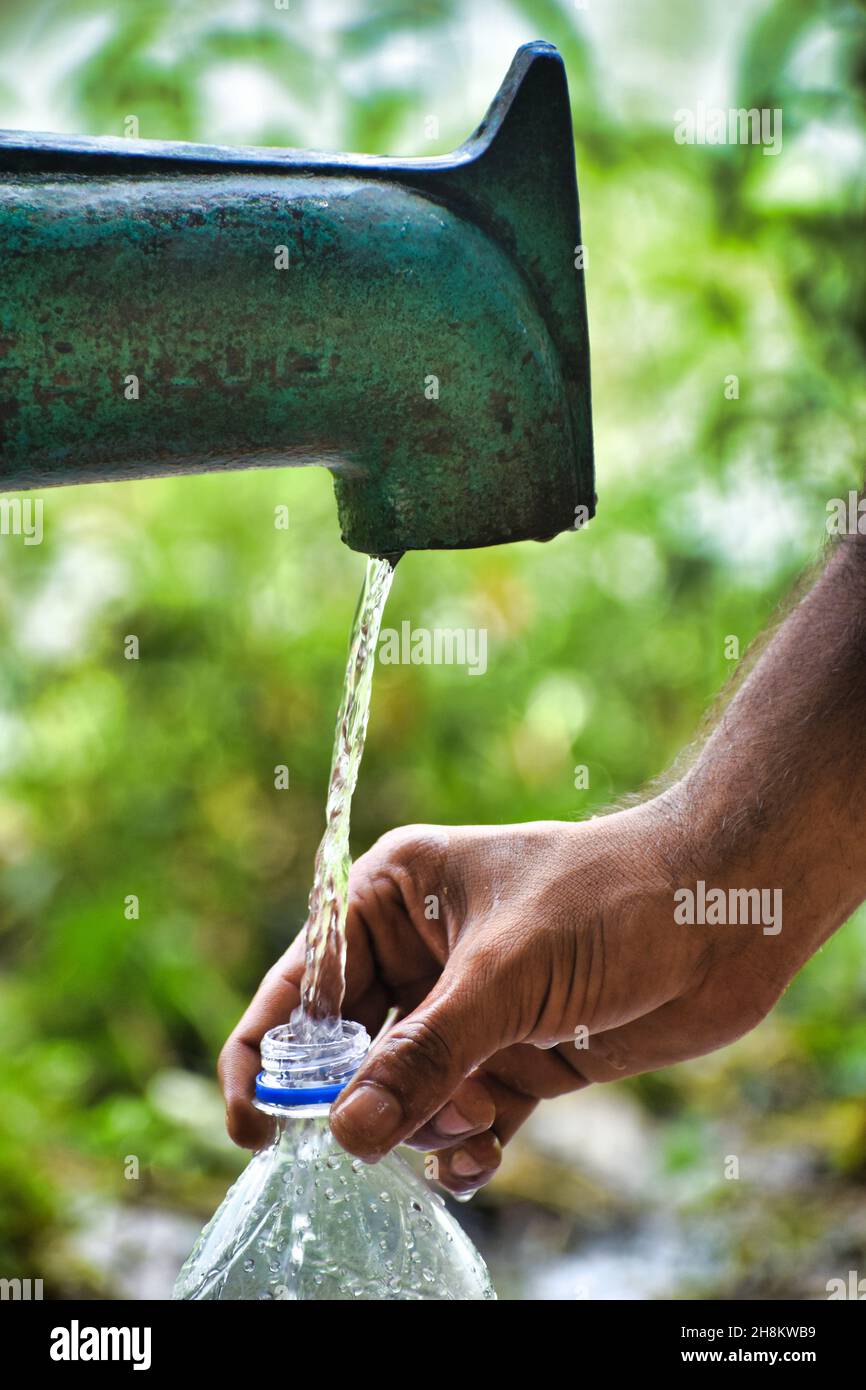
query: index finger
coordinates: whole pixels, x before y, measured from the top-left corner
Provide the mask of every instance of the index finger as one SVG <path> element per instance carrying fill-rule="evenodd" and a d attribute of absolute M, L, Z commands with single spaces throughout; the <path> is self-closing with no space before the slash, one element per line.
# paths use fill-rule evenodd
<path fill-rule="evenodd" d="M 257 1149 L 268 1143 L 273 1133 L 273 1121 L 253 1106 L 255 1080 L 261 1065 L 259 1049 L 261 1039 L 268 1030 L 286 1022 L 300 1001 L 300 985 L 304 968 L 305 935 L 301 932 L 285 953 L 266 974 L 250 1004 L 227 1040 L 221 1052 L 217 1069 L 225 1098 L 227 1127 L 231 1139 L 242 1147 Z"/>

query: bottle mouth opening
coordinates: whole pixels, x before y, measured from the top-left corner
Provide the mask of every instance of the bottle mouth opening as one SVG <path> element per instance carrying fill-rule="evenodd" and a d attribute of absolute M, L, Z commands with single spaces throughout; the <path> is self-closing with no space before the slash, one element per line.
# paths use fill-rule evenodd
<path fill-rule="evenodd" d="M 268 1111 L 301 1106 L 330 1104 L 348 1083 L 370 1046 L 370 1036 L 360 1023 L 341 1020 L 338 1035 L 320 1040 L 299 1037 L 291 1024 L 280 1025 L 265 1034 L 260 1045 L 262 1068 L 256 1080 L 255 1102 L 258 1108 Z"/>

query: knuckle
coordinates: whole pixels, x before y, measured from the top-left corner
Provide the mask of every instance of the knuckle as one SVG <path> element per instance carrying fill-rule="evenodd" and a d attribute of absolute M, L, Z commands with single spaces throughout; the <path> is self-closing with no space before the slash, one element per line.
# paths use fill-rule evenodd
<path fill-rule="evenodd" d="M 389 1086 L 404 1099 L 411 1094 L 424 1094 L 435 1089 L 437 1095 L 443 1082 L 453 1075 L 457 1069 L 453 1050 L 443 1030 L 431 1018 L 409 1019 L 395 1025 L 379 1046 L 378 1068 Z"/>
<path fill-rule="evenodd" d="M 447 833 L 444 828 L 432 824 L 416 823 L 391 829 L 379 838 L 360 862 L 370 861 L 371 865 L 383 865 L 409 867 L 417 860 L 426 860 L 441 850 L 447 842 Z"/>
<path fill-rule="evenodd" d="M 233 1053 L 234 1049 L 233 1039 L 230 1037 L 223 1046 L 218 1057 L 216 1067 L 216 1074 L 221 1087 L 225 1093 L 228 1083 L 228 1079 L 230 1072 L 230 1059 Z"/>

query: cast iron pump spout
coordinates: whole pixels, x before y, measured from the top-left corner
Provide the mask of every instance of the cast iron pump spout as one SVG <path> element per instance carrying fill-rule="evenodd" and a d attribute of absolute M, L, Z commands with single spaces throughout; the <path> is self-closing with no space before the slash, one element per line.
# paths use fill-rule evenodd
<path fill-rule="evenodd" d="M 333 472 L 343 538 L 353 549 L 375 555 L 549 538 L 594 514 L 594 496 L 587 332 L 573 143 L 563 60 L 552 46 L 538 41 L 522 48 L 476 134 L 453 154 L 421 160 L 6 132 L 0 139 L 0 491 L 246 467 L 322 464 Z"/>

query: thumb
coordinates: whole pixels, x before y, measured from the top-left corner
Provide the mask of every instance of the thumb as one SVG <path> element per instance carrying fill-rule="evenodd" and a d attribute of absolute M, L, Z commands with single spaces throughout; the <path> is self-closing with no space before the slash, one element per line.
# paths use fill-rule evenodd
<path fill-rule="evenodd" d="M 368 1162 L 375 1162 L 422 1126 L 448 1102 L 470 1072 L 511 1040 L 502 1038 L 502 1018 L 489 1006 L 490 992 L 486 991 L 487 1009 L 463 973 L 459 979 L 450 962 L 432 991 L 412 1013 L 391 1027 L 332 1106 L 330 1119 L 332 1131 L 341 1146 Z"/>

